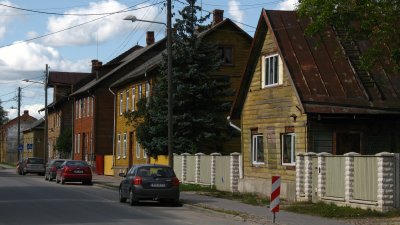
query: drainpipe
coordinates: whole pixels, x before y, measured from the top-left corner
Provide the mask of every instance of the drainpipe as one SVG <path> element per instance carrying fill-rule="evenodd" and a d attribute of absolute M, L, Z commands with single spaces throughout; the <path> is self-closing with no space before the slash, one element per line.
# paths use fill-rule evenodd
<path fill-rule="evenodd" d="M 113 94 L 114 98 L 114 108 L 113 115 L 114 113 L 113 124 L 113 136 L 112 134 L 113 138 L 113 164 L 112 168 L 114 169 L 116 163 L 115 154 L 115 139 L 116 123 L 116 117 L 115 113 L 116 107 L 116 95 L 111 89 L 111 87 L 109 87 L 109 91 Z M 114 170 L 114 174 L 115 176 L 115 172 Z"/>
<path fill-rule="evenodd" d="M 240 132 L 241 132 L 241 129 L 237 126 L 231 122 L 230 117 L 229 115 L 227 118 L 227 119 L 229 123 L 229 125 Z"/>
<path fill-rule="evenodd" d="M 94 151 L 95 150 L 94 145 L 95 142 L 94 141 L 95 121 L 94 123 L 95 111 L 95 95 L 90 93 L 89 89 L 88 92 L 88 93 L 91 98 L 92 98 L 91 100 L 92 104 L 90 105 L 89 103 L 89 108 L 92 107 L 91 110 L 91 115 L 88 116 L 91 116 L 92 123 L 91 124 L 91 134 L 89 138 L 90 138 L 90 159 L 91 163 L 96 165 L 96 163 L 94 160 L 95 156 Z M 96 168 L 97 170 L 97 167 Z"/>

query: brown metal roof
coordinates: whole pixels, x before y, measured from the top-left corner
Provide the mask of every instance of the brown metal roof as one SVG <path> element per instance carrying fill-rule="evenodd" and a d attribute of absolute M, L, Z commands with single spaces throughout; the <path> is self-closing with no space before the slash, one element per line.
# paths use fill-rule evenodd
<path fill-rule="evenodd" d="M 79 81 L 88 76 L 92 74 L 90 73 L 68 72 L 62 72 L 54 71 L 50 71 L 49 73 L 48 84 L 49 86 L 56 85 L 74 85 L 78 83 Z"/>
<path fill-rule="evenodd" d="M 329 111 L 336 113 L 383 113 L 386 109 L 390 114 L 394 111 L 400 112 L 400 81 L 399 74 L 389 76 L 383 69 L 371 71 L 376 87 L 368 87 L 362 80 L 346 54 L 342 45 L 334 30 L 330 28 L 326 30 L 326 35 L 313 37 L 305 36 L 305 29 L 308 23 L 308 19 L 300 18 L 295 11 L 262 10 L 261 16 L 253 42 L 251 54 L 246 70 L 242 78 L 242 84 L 231 112 L 233 119 L 238 116 L 244 103 L 250 83 L 251 78 L 254 73 L 254 61 L 260 57 L 259 48 L 263 46 L 260 39 L 264 40 L 267 30 L 271 30 L 283 61 L 289 71 L 293 83 L 305 111 L 309 113 L 325 113 Z M 324 107 L 330 107 L 335 110 L 324 109 Z M 336 110 L 343 106 L 346 110 Z M 383 94 L 378 91 L 382 90 Z"/>

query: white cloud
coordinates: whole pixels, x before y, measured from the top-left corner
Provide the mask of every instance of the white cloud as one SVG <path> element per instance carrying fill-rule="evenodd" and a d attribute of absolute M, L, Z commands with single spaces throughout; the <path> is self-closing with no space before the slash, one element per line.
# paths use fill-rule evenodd
<path fill-rule="evenodd" d="M 235 20 L 242 23 L 244 18 L 244 13 L 241 9 L 240 11 L 240 2 L 236 0 L 229 0 L 228 4 L 229 8 L 228 7 L 229 13 L 232 17 Z M 241 23 L 240 25 L 239 23 L 238 25 L 242 27 Z"/>
<path fill-rule="evenodd" d="M 286 0 L 280 3 L 279 4 L 279 9 L 282 10 L 295 10 L 298 4 L 298 0 Z"/>
<path fill-rule="evenodd" d="M 42 111 L 41 113 L 43 114 L 39 114 L 38 111 L 44 107 L 44 104 L 35 104 L 31 105 L 27 105 L 21 106 L 20 113 L 22 116 L 25 110 L 28 110 L 29 115 L 38 119 L 44 117 L 44 113 Z M 10 119 L 16 118 L 18 114 L 18 110 L 14 108 L 9 108 L 4 110 L 8 112 L 8 116 L 6 116 Z"/>
<path fill-rule="evenodd" d="M 16 12 L 15 11 L 15 10 L 11 8 L 7 7 L 0 7 L 0 38 L 3 38 L 6 32 L 6 27 L 11 21 L 15 19 L 15 17 L 11 15 Z M 0 1 L 0 3 L 5 5 L 14 6 L 11 2 L 7 1 Z"/>
<path fill-rule="evenodd" d="M 98 42 L 103 42 L 110 39 L 123 32 L 132 29 L 132 24 L 127 21 L 124 21 L 123 18 L 130 14 L 134 14 L 138 18 L 144 18 L 147 20 L 154 20 L 159 14 L 157 5 L 146 8 L 142 7 L 149 6 L 147 3 L 136 6 L 143 9 L 135 10 L 131 12 L 121 13 L 105 17 L 94 22 L 89 23 L 82 26 L 65 31 L 49 36 L 44 40 L 46 44 L 53 46 L 80 45 L 85 45 Z M 106 0 L 108 1 L 94 2 L 90 3 L 88 7 L 82 8 L 78 8 L 64 12 L 70 14 L 97 14 L 102 13 L 115 12 L 129 8 L 115 0 Z M 103 16 L 53 16 L 49 18 L 47 26 L 49 33 L 54 32 L 71 27 L 102 17 Z M 150 25 L 147 23 L 138 23 L 137 29 L 144 29 Z"/>
<path fill-rule="evenodd" d="M 40 35 L 35 31 L 29 31 L 27 34 L 27 38 L 30 39 L 32 39 L 37 37 Z"/>

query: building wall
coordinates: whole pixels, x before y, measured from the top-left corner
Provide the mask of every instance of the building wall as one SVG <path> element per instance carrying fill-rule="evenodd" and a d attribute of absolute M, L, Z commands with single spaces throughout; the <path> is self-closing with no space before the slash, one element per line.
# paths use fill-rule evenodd
<path fill-rule="evenodd" d="M 48 147 L 48 157 L 51 159 L 57 158 L 58 152 L 57 154 L 56 146 L 57 140 L 60 135 L 61 129 L 61 110 L 55 110 L 48 113 L 48 139 L 47 143 Z"/>
<path fill-rule="evenodd" d="M 94 98 L 90 96 L 83 96 L 85 97 L 75 99 L 74 110 L 74 124 L 73 141 L 74 139 L 73 146 L 73 158 L 76 159 L 90 161 L 94 161 L 94 151 L 93 132 L 94 126 L 93 128 L 94 110 Z"/>
<path fill-rule="evenodd" d="M 242 130 L 242 146 L 243 160 L 244 178 L 240 180 L 239 187 L 239 191 L 250 192 L 258 192 L 266 195 L 270 195 L 271 183 L 271 177 L 274 175 L 280 175 L 282 180 L 282 187 L 281 192 L 283 198 L 291 199 L 295 199 L 295 175 L 296 177 L 295 165 L 286 166 L 282 165 L 281 151 L 282 142 L 281 135 L 289 131 L 295 133 L 295 152 L 306 152 L 305 135 L 306 131 L 305 126 L 307 118 L 300 110 L 301 107 L 294 88 L 289 77 L 289 72 L 283 64 L 281 75 L 283 79 L 281 84 L 276 86 L 263 88 L 261 84 L 262 65 L 261 60 L 263 55 L 278 54 L 278 49 L 270 32 L 268 32 L 264 41 L 258 60 L 247 96 L 244 105 L 241 116 Z M 253 163 L 251 152 L 251 147 L 252 132 L 262 134 L 263 136 L 264 162 L 259 164 Z M 290 115 L 296 115 L 296 119 Z"/>
<path fill-rule="evenodd" d="M 114 101 L 112 93 L 108 89 L 108 87 L 104 86 L 96 89 L 95 95 L 94 106 L 94 140 L 93 139 L 94 146 L 94 150 L 95 154 L 104 155 L 112 155 L 113 151 L 113 129 L 114 123 L 113 119 L 114 115 Z M 106 83 L 101 85 L 107 85 Z"/>

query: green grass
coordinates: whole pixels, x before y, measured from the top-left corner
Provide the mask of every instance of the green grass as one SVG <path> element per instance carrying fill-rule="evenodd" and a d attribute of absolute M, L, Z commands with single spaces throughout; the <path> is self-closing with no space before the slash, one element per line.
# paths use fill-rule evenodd
<path fill-rule="evenodd" d="M 197 184 L 181 184 L 180 186 L 180 190 L 183 191 L 193 191 L 198 193 L 199 194 L 215 197 L 239 201 L 248 204 L 254 205 L 261 206 L 269 205 L 269 200 L 266 198 L 255 194 L 249 193 L 235 193 L 223 191 L 216 190 L 216 188 L 215 187 L 199 185 Z"/>
<path fill-rule="evenodd" d="M 354 218 L 377 217 L 393 217 L 400 216 L 400 211 L 394 211 L 386 213 L 382 213 L 377 211 L 371 210 L 366 210 L 358 208 L 353 208 L 346 206 L 337 206 L 333 204 L 329 204 L 321 202 L 317 203 L 296 203 L 283 207 L 283 209 L 289 211 L 299 213 L 319 216 L 331 218 Z"/>

